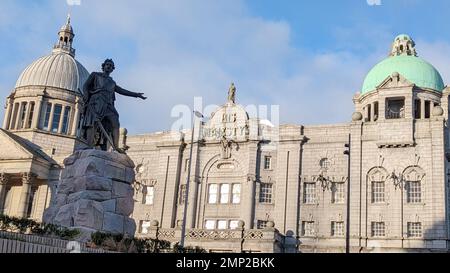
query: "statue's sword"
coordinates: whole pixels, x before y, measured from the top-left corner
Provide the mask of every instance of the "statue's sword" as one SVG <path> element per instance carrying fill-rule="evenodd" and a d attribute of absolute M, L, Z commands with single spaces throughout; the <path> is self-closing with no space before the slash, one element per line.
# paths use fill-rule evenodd
<path fill-rule="evenodd" d="M 111 146 L 112 146 L 113 150 L 119 152 L 119 151 L 115 145 L 112 139 L 103 126 L 101 122 L 97 120 L 98 121 L 96 121 L 103 134 L 107 139 Z"/>

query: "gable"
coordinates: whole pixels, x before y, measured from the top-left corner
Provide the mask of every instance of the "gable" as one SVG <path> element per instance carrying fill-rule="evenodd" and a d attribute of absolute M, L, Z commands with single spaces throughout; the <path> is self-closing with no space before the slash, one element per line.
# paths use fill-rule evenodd
<path fill-rule="evenodd" d="M 381 84 L 377 86 L 377 89 L 386 89 L 393 88 L 406 87 L 410 87 L 414 86 L 414 83 L 413 83 L 400 74 L 398 73 L 393 73 L 393 74 L 385 79 Z"/>
<path fill-rule="evenodd" d="M 0 161 L 7 160 L 14 160 L 33 159 L 33 154 L 25 149 L 25 148 L 9 136 L 4 130 L 0 130 Z"/>

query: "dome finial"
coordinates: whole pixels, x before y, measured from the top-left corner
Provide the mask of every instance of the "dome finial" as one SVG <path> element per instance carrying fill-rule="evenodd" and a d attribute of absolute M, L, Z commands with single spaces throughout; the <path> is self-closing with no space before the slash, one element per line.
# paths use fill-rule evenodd
<path fill-rule="evenodd" d="M 401 34 L 396 37 L 393 43 L 392 48 L 390 55 L 391 56 L 399 56 L 403 55 L 410 56 L 416 56 L 417 58 L 417 53 L 415 47 L 415 43 L 413 39 L 408 35 L 404 34 Z"/>
<path fill-rule="evenodd" d="M 63 25 L 58 33 L 59 38 L 58 41 L 54 47 L 53 53 L 67 53 L 71 55 L 71 56 L 75 56 L 75 50 L 72 46 L 73 42 L 73 39 L 75 35 L 73 31 L 73 29 L 71 25 L 71 17 L 70 12 L 67 17 L 67 22 Z"/>

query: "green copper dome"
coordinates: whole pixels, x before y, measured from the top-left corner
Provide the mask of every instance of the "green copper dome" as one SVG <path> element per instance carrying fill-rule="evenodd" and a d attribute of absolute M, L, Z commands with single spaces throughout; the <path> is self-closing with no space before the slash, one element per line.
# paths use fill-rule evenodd
<path fill-rule="evenodd" d="M 391 56 L 378 64 L 368 73 L 364 82 L 362 90 L 362 94 L 370 92 L 376 89 L 384 80 L 395 72 L 397 72 L 409 81 L 422 88 L 427 88 L 442 92 L 445 87 L 441 76 L 437 69 L 423 59 L 416 56 L 415 45 L 411 38 L 407 35 L 402 34 L 396 37 L 392 49 Z"/>

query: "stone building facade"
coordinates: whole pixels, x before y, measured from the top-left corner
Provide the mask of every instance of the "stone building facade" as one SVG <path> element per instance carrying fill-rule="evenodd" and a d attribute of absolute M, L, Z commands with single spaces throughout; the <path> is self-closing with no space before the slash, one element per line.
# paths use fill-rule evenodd
<path fill-rule="evenodd" d="M 417 56 L 414 41 L 406 34 L 395 38 L 389 57 L 374 67 L 366 77 L 362 90 L 353 97 L 355 111 L 349 123 L 316 126 L 282 125 L 278 128 L 249 115 L 236 101 L 236 92 L 230 93 L 228 101 L 204 121 L 196 120 L 194 131 L 157 133 L 129 136 L 122 130 L 122 143 L 136 166 L 135 201 L 133 217 L 138 227 L 137 236 L 159 238 L 175 242 L 180 240 L 185 208 L 186 212 L 186 244 L 201 246 L 213 252 L 345 252 L 369 252 L 412 251 L 417 252 L 448 251 L 449 231 L 448 183 L 450 153 L 448 124 L 450 88 L 446 88 L 438 71 L 431 65 Z M 0 212 L 16 216 L 41 219 L 45 208 L 49 206 L 55 191 L 55 184 L 60 178 L 63 160 L 85 145 L 79 135 L 80 111 L 82 104 L 80 88 L 89 73 L 75 58 L 75 51 L 72 46 L 74 33 L 69 20 L 62 28 L 52 54 L 37 60 L 24 71 L 6 102 L 5 120 L 0 133 Z M 186 193 L 188 177 L 189 187 L 187 202 Z"/>

